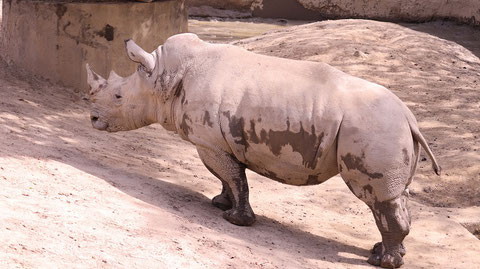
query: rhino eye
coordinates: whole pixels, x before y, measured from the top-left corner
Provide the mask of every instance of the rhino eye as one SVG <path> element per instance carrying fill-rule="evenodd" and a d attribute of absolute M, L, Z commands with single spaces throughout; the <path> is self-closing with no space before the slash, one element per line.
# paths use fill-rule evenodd
<path fill-rule="evenodd" d="M 123 97 L 121 95 L 117 94 L 115 94 L 115 98 L 117 99 L 121 99 Z"/>

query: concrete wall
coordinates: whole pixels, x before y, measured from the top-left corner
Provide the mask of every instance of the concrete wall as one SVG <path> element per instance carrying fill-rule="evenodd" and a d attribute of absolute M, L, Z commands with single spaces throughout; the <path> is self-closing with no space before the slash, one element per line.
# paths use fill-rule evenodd
<path fill-rule="evenodd" d="M 31 73 L 41 76 L 56 82 L 83 90 L 87 90 L 85 64 L 89 62 L 93 69 L 103 76 L 107 77 L 112 68 L 119 74 L 125 76 L 135 71 L 136 65 L 127 58 L 124 47 L 124 40 L 131 37 L 141 46 L 148 51 L 152 51 L 170 36 L 178 33 L 187 31 L 187 14 L 183 0 L 176 0 L 146 3 L 140 3 L 132 1 L 103 2 L 85 1 L 38 1 L 4 0 L 3 5 L 2 34 L 2 56 L 6 61 L 11 62 Z"/>
<path fill-rule="evenodd" d="M 187 0 L 187 4 L 192 7 L 209 6 L 220 9 L 245 10 L 247 5 L 249 5 L 250 15 L 260 17 L 313 20 L 344 18 L 361 18 L 376 19 L 388 21 L 422 22 L 438 19 L 448 19 L 472 25 L 480 25 L 480 0 L 230 0 L 226 1 L 220 0 Z"/>

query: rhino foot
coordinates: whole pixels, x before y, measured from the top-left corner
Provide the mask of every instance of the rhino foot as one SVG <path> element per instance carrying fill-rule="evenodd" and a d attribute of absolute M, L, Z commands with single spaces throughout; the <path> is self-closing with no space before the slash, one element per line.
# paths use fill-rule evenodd
<path fill-rule="evenodd" d="M 378 254 L 373 254 L 369 257 L 368 262 L 370 264 L 375 266 L 379 266 L 385 268 L 398 268 L 402 266 L 404 264 L 403 259 L 399 253 L 394 253 L 396 254 L 384 254 L 383 256 Z"/>
<path fill-rule="evenodd" d="M 255 215 L 252 210 L 251 212 L 240 211 L 233 209 L 231 209 L 224 212 L 223 217 L 225 219 L 231 223 L 236 225 L 243 226 L 248 226 L 252 225 L 255 221 Z"/>
<path fill-rule="evenodd" d="M 233 205 L 230 199 L 228 199 L 225 195 L 221 194 L 216 196 L 212 199 L 212 204 L 216 207 L 224 211 L 231 209 Z"/>
<path fill-rule="evenodd" d="M 380 266 L 384 268 L 399 268 L 404 264 L 402 256 L 404 256 L 406 252 L 402 244 L 400 248 L 396 251 L 385 252 L 383 247 L 382 242 L 377 242 L 374 246 L 371 251 L 372 255 L 368 258 L 368 263 L 376 266 Z"/>
<path fill-rule="evenodd" d="M 386 254 L 382 256 L 377 254 L 372 254 L 368 260 L 368 263 L 375 266 L 380 266 L 384 268 L 398 268 L 402 266 L 404 264 L 403 259 L 400 254 L 396 253 L 398 254 L 394 255 Z"/>
<path fill-rule="evenodd" d="M 382 254 L 383 250 L 383 246 L 382 242 L 377 242 L 373 247 L 371 251 L 372 254 Z M 402 257 L 406 254 L 406 250 L 403 244 L 404 243 L 402 243 L 398 252 Z"/>

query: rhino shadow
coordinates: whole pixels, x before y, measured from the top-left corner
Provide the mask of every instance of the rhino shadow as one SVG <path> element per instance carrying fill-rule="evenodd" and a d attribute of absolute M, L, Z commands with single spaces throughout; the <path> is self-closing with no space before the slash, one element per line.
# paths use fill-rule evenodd
<path fill-rule="evenodd" d="M 253 245 L 290 253 L 295 250 L 299 256 L 310 259 L 324 260 L 329 262 L 362 265 L 367 265 L 366 260 L 369 255 L 369 250 L 346 244 L 337 240 L 317 235 L 304 231 L 293 225 L 282 223 L 274 219 L 257 214 L 257 221 L 252 227 L 242 227 L 231 224 L 221 217 L 222 211 L 211 205 L 211 199 L 195 190 L 138 173 L 131 172 L 119 167 L 104 167 L 106 171 L 98 171 L 97 160 L 82 156 L 84 162 L 73 162 L 67 164 L 104 180 L 121 191 L 146 203 L 156 206 L 187 220 L 213 230 L 244 241 L 247 245 Z M 338 254 L 342 252 L 349 253 L 365 258 L 365 259 L 344 257 Z M 282 249 L 282 245 L 275 244 L 276 241 L 288 242 L 289 246 Z M 189 175 L 174 171 L 179 174 L 178 178 Z M 272 238 L 273 242 L 264 240 L 265 237 Z M 247 228 L 249 233 L 244 233 Z"/>
<path fill-rule="evenodd" d="M 138 133 L 133 136 L 128 133 L 109 135 L 81 127 L 77 129 L 64 128 L 60 124 L 65 119 L 54 112 L 48 115 L 37 116 L 43 125 L 49 127 L 38 133 L 27 135 L 18 134 L 15 139 L 8 142 L 12 147 L 23 144 L 36 145 L 25 149 L 19 149 L 13 157 L 17 156 L 58 161 L 103 180 L 124 193 L 175 215 L 179 217 L 207 228 L 243 241 L 247 245 L 259 246 L 265 249 L 273 249 L 287 253 L 297 252 L 295 256 L 316 260 L 320 259 L 334 263 L 340 263 L 360 265 L 367 265 L 366 260 L 369 254 L 368 250 L 344 243 L 334 239 L 309 233 L 298 228 L 261 215 L 257 215 L 257 221 L 253 227 L 240 227 L 229 223 L 221 217 L 222 211 L 212 206 L 210 198 L 195 190 L 195 185 L 190 188 L 180 185 L 182 177 L 192 177 L 192 174 L 188 174 L 173 167 L 169 171 L 164 167 L 158 167 L 159 170 L 167 170 L 167 174 L 142 172 L 134 172 L 135 166 L 130 163 L 142 158 L 147 161 L 146 165 L 156 169 L 154 159 L 159 156 L 141 156 L 144 152 L 136 152 L 131 156 L 125 157 L 126 151 L 130 151 L 132 137 L 137 137 Z M 169 155 L 167 146 L 183 147 L 187 144 L 176 137 L 158 134 L 148 129 L 141 131 L 147 134 L 143 143 L 156 143 L 148 141 L 155 139 L 159 141 L 171 139 L 162 143 L 162 156 Z M 17 128 L 22 126 L 21 122 L 5 119 L 4 125 Z M 170 174 L 174 174 L 179 184 L 171 183 L 164 180 Z M 342 252 L 350 253 L 364 258 L 352 258 L 340 256 Z M 109 151 L 109 143 L 114 144 L 121 149 L 113 153 Z M 220 183 L 211 175 L 204 184 L 215 182 L 220 189 Z M 34 117 L 38 112 L 31 109 L 25 117 Z M 115 161 L 121 155 L 123 163 Z M 288 246 L 276 243 L 288 241 Z M 88 124 L 88 117 L 85 117 L 83 124 Z M 76 141 L 66 140 L 62 137 L 69 137 Z M 0 147 L 0 157 L 4 155 Z M 199 160 L 194 165 L 202 165 Z M 24 101 L 17 102 L 23 105 Z"/>

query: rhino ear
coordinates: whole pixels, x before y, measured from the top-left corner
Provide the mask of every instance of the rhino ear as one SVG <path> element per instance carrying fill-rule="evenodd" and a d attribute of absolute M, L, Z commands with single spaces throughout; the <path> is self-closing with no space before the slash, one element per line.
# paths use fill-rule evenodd
<path fill-rule="evenodd" d="M 93 91 L 98 90 L 98 88 L 101 86 L 99 85 L 105 84 L 106 80 L 102 77 L 96 73 L 92 70 L 91 69 L 88 63 L 86 64 L 87 76 L 87 81 Z"/>
<path fill-rule="evenodd" d="M 108 80 L 115 80 L 121 78 L 114 70 L 111 70 L 110 74 L 109 75 Z"/>
<path fill-rule="evenodd" d="M 133 61 L 141 64 L 145 69 L 148 73 L 152 73 L 152 72 L 155 67 L 155 57 L 151 54 L 150 54 L 145 51 L 140 47 L 131 39 L 127 39 L 126 41 L 125 39 L 125 45 L 128 57 Z"/>

